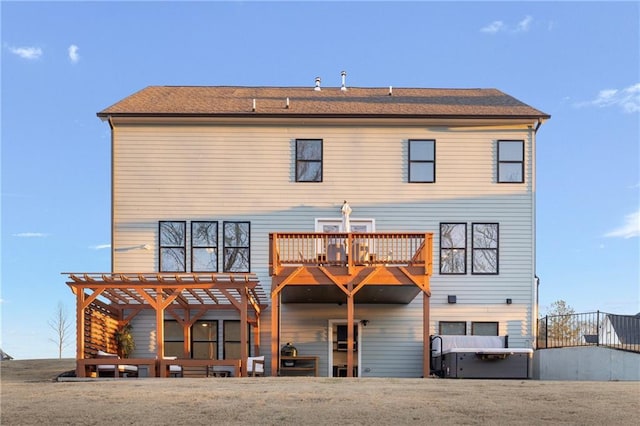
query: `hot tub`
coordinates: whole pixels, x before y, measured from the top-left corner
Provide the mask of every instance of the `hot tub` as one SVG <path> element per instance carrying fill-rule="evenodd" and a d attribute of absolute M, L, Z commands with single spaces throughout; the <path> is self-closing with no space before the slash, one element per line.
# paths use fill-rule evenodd
<path fill-rule="evenodd" d="M 528 348 L 508 348 L 508 336 L 439 336 L 431 336 L 431 365 L 432 373 L 445 378 L 511 379 L 527 379 L 531 377 L 531 370 L 533 354 L 533 350 Z"/>

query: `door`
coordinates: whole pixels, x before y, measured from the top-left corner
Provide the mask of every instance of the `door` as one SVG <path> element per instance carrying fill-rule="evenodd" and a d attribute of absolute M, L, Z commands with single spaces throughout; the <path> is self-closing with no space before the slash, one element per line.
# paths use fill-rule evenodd
<path fill-rule="evenodd" d="M 328 377 L 347 377 L 347 335 L 348 333 L 346 320 L 329 320 L 328 329 L 328 339 L 329 343 L 328 354 Z M 360 377 L 360 373 L 362 340 L 361 325 L 360 321 L 354 319 L 354 356 L 353 377 Z"/>

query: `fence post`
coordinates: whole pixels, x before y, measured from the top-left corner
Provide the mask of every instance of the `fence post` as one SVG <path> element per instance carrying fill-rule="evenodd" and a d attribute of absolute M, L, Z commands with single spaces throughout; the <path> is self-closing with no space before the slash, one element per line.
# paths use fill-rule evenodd
<path fill-rule="evenodd" d="M 599 346 L 600 340 L 600 325 L 599 316 L 600 312 L 601 311 L 597 310 L 597 321 L 596 325 L 597 339 L 597 346 Z"/>
<path fill-rule="evenodd" d="M 548 329 L 549 331 L 548 322 L 548 315 L 546 315 L 545 318 L 545 348 L 547 348 L 549 347 L 548 340 Z"/>

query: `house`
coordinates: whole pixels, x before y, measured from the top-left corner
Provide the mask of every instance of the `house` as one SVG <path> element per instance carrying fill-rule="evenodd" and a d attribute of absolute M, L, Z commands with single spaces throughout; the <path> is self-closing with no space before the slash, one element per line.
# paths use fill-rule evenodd
<path fill-rule="evenodd" d="M 319 79 L 308 87 L 147 87 L 97 113 L 111 128 L 112 160 L 112 272 L 98 274 L 69 273 L 68 284 L 77 296 L 78 376 L 86 375 L 99 362 L 93 359 L 97 351 L 117 352 L 113 332 L 131 323 L 136 350 L 126 362 L 155 370 L 150 360 L 177 357 L 172 363 L 195 369 L 240 369 L 239 375 L 247 375 L 244 361 L 250 356 L 265 355 L 267 374 L 317 374 L 321 376 L 428 377 L 430 334 L 507 335 L 511 347 L 533 348 L 537 313 L 535 275 L 535 167 L 536 133 L 548 115 L 496 89 L 359 88 L 346 86 L 344 74 L 342 87 L 322 87 Z M 286 342 L 295 347 L 298 356 L 293 360 L 280 354 Z M 167 361 L 158 361 L 158 375 L 165 376 Z"/>
<path fill-rule="evenodd" d="M 637 351 L 640 350 L 640 313 L 632 315 L 605 314 L 599 332 L 600 341 L 596 343 L 618 348 Z"/>
<path fill-rule="evenodd" d="M 15 359 L 13 357 L 6 353 L 1 349 L 0 350 L 0 360 L 2 361 Z"/>

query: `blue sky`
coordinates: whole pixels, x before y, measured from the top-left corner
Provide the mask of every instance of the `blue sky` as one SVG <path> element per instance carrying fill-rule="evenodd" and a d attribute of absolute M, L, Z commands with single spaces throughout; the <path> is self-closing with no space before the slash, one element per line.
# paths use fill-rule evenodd
<path fill-rule="evenodd" d="M 15 358 L 48 358 L 58 356 L 49 324 L 60 301 L 66 306 L 70 320 L 75 321 L 75 300 L 60 272 L 97 272 L 110 271 L 110 134 L 108 125 L 97 118 L 95 113 L 148 85 L 313 86 L 316 75 L 322 77 L 324 86 L 340 86 L 340 71 L 347 70 L 347 85 L 365 87 L 396 87 L 497 88 L 553 116 L 538 132 L 537 207 L 537 273 L 541 280 L 540 299 L 541 309 L 562 298 L 578 312 L 597 310 L 625 314 L 640 313 L 640 121 L 640 15 L 638 2 L 446 2 L 277 2 L 85 2 L 1 2 L 1 289 L 2 331 L 0 347 Z M 74 357 L 74 341 L 62 355 Z"/>

